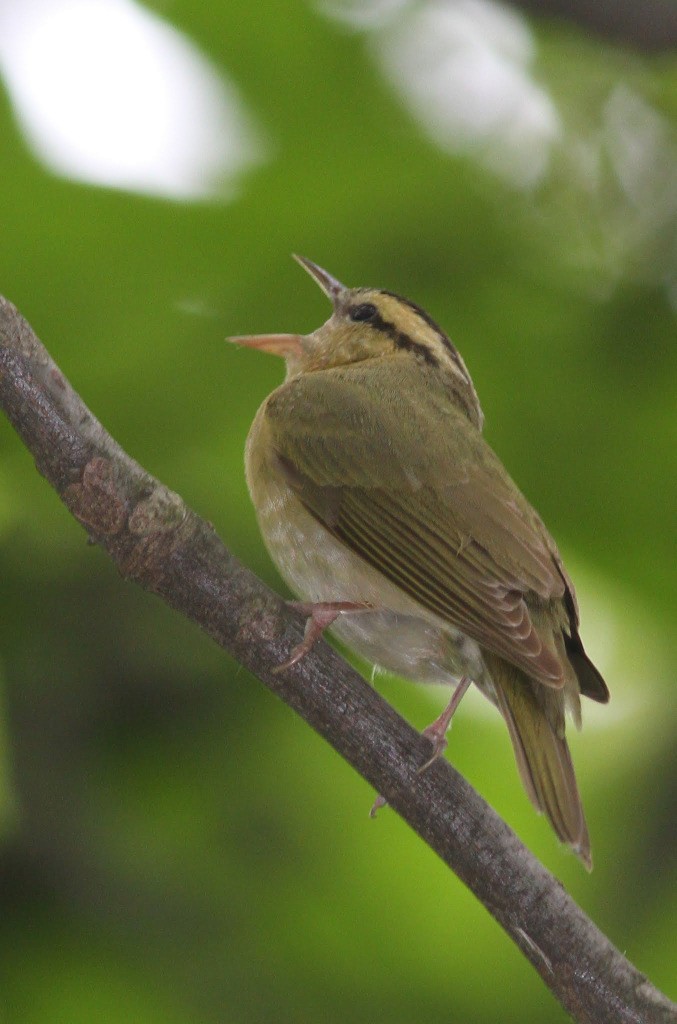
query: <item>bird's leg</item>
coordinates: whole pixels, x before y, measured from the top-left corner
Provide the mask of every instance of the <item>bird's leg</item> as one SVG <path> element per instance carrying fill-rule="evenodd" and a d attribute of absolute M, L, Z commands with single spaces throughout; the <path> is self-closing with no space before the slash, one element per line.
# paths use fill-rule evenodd
<path fill-rule="evenodd" d="M 432 755 L 418 770 L 417 774 L 421 773 L 431 766 L 438 757 L 443 753 L 447 746 L 446 734 L 450 726 L 452 717 L 471 683 L 469 677 L 463 676 L 457 684 L 447 705 L 437 719 L 423 731 L 422 735 L 427 737 L 431 742 L 433 749 Z"/>
<path fill-rule="evenodd" d="M 294 648 L 286 661 L 272 670 L 276 673 L 282 672 L 296 664 L 309 652 L 323 633 L 335 620 L 340 614 L 373 610 L 373 605 L 366 602 L 339 601 L 333 602 L 314 602 L 288 601 L 286 605 L 307 618 L 303 641 Z"/>
<path fill-rule="evenodd" d="M 447 746 L 446 734 L 450 726 L 452 717 L 465 693 L 471 684 L 471 680 L 463 675 L 457 684 L 447 705 L 437 719 L 423 731 L 422 735 L 426 737 L 431 741 L 433 748 L 433 755 L 417 770 L 416 774 L 420 774 L 429 768 L 439 756 L 443 753 Z M 388 803 L 383 796 L 378 795 L 370 811 L 370 816 L 375 817 L 377 811 Z"/>

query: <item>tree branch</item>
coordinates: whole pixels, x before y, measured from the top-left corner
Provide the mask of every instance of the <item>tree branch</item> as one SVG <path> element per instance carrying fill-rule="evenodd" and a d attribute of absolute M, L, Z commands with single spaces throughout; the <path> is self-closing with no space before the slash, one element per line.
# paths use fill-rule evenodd
<path fill-rule="evenodd" d="M 277 675 L 274 671 L 302 635 L 302 622 L 225 548 L 213 530 L 175 495 L 133 461 L 98 423 L 13 306 L 0 297 L 0 404 L 33 456 L 40 471 L 93 540 L 105 548 L 122 574 L 154 593 L 197 624 L 300 715 L 376 789 L 475 894 L 516 943 L 566 1009 L 582 1024 L 666 1024 L 677 1021 L 677 1009 L 640 974 L 608 941 L 503 822 L 447 761 L 440 760 L 420 776 L 415 771 L 429 754 L 428 743 L 323 641 L 294 668 Z"/>

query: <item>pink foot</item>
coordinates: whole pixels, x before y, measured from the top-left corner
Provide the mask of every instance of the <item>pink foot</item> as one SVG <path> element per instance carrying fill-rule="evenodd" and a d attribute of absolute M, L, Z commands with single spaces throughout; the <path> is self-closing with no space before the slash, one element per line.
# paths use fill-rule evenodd
<path fill-rule="evenodd" d="M 464 676 L 459 681 L 448 704 L 438 718 L 421 733 L 430 740 L 433 748 L 432 756 L 417 770 L 418 775 L 430 767 L 444 751 L 448 745 L 446 737 L 453 715 L 470 685 L 471 680 Z"/>
<path fill-rule="evenodd" d="M 287 605 L 307 618 L 303 641 L 293 649 L 288 659 L 273 670 L 277 674 L 297 664 L 311 649 L 324 632 L 335 620 L 341 614 L 372 610 L 374 606 L 366 602 L 339 601 L 335 602 L 311 602 L 289 601 Z"/>
<path fill-rule="evenodd" d="M 377 813 L 380 808 L 387 806 L 387 801 L 382 795 L 378 795 L 373 804 L 370 810 L 369 814 L 370 818 L 375 818 Z"/>
<path fill-rule="evenodd" d="M 460 702 L 470 685 L 471 680 L 462 676 L 453 692 L 450 701 L 441 714 L 431 725 L 424 729 L 422 735 L 427 737 L 431 741 L 433 748 L 433 755 L 417 770 L 416 774 L 420 774 L 430 767 L 439 756 L 443 753 L 447 746 L 446 734 L 450 726 L 452 717 Z M 380 808 L 388 805 L 384 796 L 378 795 L 370 811 L 370 817 L 374 818 Z"/>

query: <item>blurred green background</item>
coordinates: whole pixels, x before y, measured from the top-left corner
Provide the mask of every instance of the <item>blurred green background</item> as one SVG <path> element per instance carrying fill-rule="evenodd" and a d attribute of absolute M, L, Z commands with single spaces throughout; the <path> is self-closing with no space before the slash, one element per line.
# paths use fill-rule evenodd
<path fill-rule="evenodd" d="M 128 451 L 214 524 L 226 543 L 273 587 L 283 590 L 260 541 L 242 475 L 243 440 L 259 403 L 282 379 L 277 361 L 223 344 L 227 333 L 313 330 L 329 313 L 325 298 L 288 256 L 300 251 L 349 284 L 383 286 L 419 301 L 449 332 L 466 359 L 484 406 L 487 436 L 554 533 L 579 590 L 583 639 L 613 691 L 609 707 L 585 706 L 583 732 L 571 741 L 593 840 L 595 870 L 589 877 L 531 809 L 517 776 L 506 730 L 493 708 L 473 694 L 455 719 L 448 755 L 635 964 L 675 998 L 676 935 L 674 677 L 677 345 L 677 65 L 673 49 L 644 54 L 563 22 L 527 21 L 515 8 L 465 2 L 159 3 L 141 8 L 123 0 L 11 0 L 0 5 L 0 290 L 20 308 L 89 406 Z M 368 820 L 373 793 L 318 737 L 199 632 L 119 576 L 36 473 L 31 459 L 3 419 L 0 423 L 1 644 L 0 973 L 4 1020 L 29 1023 L 102 1021 L 171 1022 L 355 1021 L 560 1024 L 566 1016 L 487 913 L 390 811 Z M 376 685 L 420 728 L 437 714 L 448 694 L 381 677 Z"/>

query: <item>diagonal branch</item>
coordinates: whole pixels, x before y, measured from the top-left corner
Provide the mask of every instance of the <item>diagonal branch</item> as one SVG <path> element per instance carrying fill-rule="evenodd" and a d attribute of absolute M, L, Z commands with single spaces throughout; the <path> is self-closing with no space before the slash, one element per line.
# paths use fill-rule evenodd
<path fill-rule="evenodd" d="M 297 616 L 226 549 L 211 527 L 169 490 L 132 460 L 94 418 L 15 308 L 0 297 L 0 404 L 37 463 L 37 467 L 94 541 L 104 547 L 122 574 L 154 593 L 197 624 L 297 712 L 373 786 L 475 894 L 516 943 L 566 1009 L 582 1024 L 666 1024 L 677 1021 L 677 1009 L 618 952 L 501 820 L 447 761 L 439 761 L 420 776 L 415 771 L 429 753 L 427 743 L 323 641 L 297 665 L 281 674 L 273 672 L 301 636 L 302 626 Z"/>

